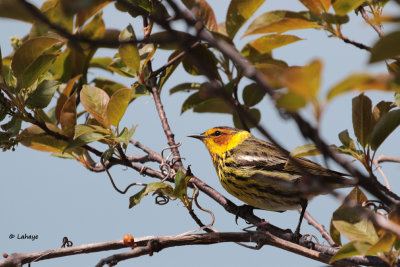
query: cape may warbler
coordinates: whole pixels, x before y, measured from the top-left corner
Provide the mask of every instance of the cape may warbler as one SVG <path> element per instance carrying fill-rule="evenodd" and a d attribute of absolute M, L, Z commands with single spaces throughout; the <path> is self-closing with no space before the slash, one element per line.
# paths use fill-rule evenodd
<path fill-rule="evenodd" d="M 281 212 L 292 209 L 302 209 L 300 219 L 295 232 L 295 237 L 299 236 L 300 227 L 308 201 L 314 196 L 328 192 L 328 190 L 348 186 L 349 179 L 343 177 L 344 174 L 330 170 L 307 159 L 301 158 L 296 158 L 296 163 L 289 159 L 287 155 L 275 145 L 256 138 L 247 131 L 229 127 L 214 127 L 203 133 L 189 136 L 201 140 L 206 146 L 212 158 L 213 163 L 223 187 L 232 195 L 253 207 L 266 210 Z M 306 186 L 312 184 L 314 178 L 319 180 L 318 186 L 311 190 L 305 190 Z"/>

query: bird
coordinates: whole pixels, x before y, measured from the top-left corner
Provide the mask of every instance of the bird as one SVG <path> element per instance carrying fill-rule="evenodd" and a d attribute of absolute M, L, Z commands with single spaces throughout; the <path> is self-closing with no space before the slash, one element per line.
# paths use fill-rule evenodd
<path fill-rule="evenodd" d="M 301 208 L 301 214 L 293 238 L 298 240 L 300 236 L 300 228 L 309 200 L 318 195 L 325 194 L 334 189 L 351 186 L 351 180 L 346 177 L 347 175 L 324 167 L 310 160 L 301 157 L 294 159 L 289 156 L 289 152 L 273 144 L 255 137 L 248 131 L 225 126 L 211 128 L 200 134 L 193 134 L 187 136 L 198 139 L 204 143 L 210 154 L 221 184 L 227 192 L 253 208 L 279 212 Z"/>

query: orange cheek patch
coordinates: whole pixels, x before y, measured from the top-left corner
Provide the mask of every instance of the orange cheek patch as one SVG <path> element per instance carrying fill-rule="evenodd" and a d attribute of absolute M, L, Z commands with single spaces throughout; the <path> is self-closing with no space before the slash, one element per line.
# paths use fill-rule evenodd
<path fill-rule="evenodd" d="M 229 141 L 231 138 L 231 136 L 229 135 L 222 135 L 214 138 L 214 142 L 218 145 L 223 146 L 221 145 L 226 145 Z"/>

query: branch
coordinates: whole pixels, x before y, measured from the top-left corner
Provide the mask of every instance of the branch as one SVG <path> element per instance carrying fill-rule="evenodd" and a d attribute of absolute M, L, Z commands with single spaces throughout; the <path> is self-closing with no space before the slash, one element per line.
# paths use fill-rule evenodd
<path fill-rule="evenodd" d="M 358 10 L 361 14 L 364 20 L 376 31 L 380 38 L 384 36 L 384 34 L 382 30 L 381 25 L 378 25 L 373 22 L 374 21 L 370 19 L 364 8 L 365 7 L 360 6 L 358 9 Z"/>
<path fill-rule="evenodd" d="M 400 157 L 396 157 L 384 155 L 380 155 L 375 159 L 373 163 L 376 168 L 380 173 L 386 184 L 387 189 L 390 190 L 391 190 L 390 184 L 389 181 L 386 176 L 379 164 L 379 163 L 384 162 L 393 162 L 400 163 Z"/>
<path fill-rule="evenodd" d="M 332 246 L 336 245 L 332 238 L 323 225 L 319 224 L 311 215 L 310 213 L 306 211 L 304 215 L 304 218 L 308 221 L 309 225 L 311 225 L 320 232 L 323 238 L 328 242 L 330 246 Z"/>

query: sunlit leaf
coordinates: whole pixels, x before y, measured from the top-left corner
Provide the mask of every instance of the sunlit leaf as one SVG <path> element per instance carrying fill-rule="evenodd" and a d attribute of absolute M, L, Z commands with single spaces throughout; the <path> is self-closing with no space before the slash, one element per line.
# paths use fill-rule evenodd
<path fill-rule="evenodd" d="M 274 49 L 293 43 L 304 39 L 302 39 L 298 37 L 293 35 L 271 34 L 270 35 L 266 35 L 259 38 L 253 41 L 249 42 L 249 45 L 255 49 L 260 53 L 264 53 L 269 52 Z"/>
<path fill-rule="evenodd" d="M 121 59 L 117 59 L 110 63 L 111 64 L 107 67 L 112 71 L 115 72 L 123 76 L 131 78 L 136 77 L 136 72 L 126 65 L 125 64 Z"/>
<path fill-rule="evenodd" d="M 345 15 L 358 7 L 363 3 L 366 1 L 364 0 L 336 0 L 334 1 L 333 1 L 332 5 L 334 9 L 336 14 L 341 15 Z"/>
<path fill-rule="evenodd" d="M 290 153 L 290 156 L 293 157 L 299 157 L 312 156 L 321 154 L 320 150 L 317 148 L 315 144 L 306 144 L 304 145 L 295 147 Z"/>
<path fill-rule="evenodd" d="M 279 65 L 273 64 L 256 64 L 255 66 L 257 70 L 261 72 L 266 80 L 273 89 L 278 89 L 283 87 L 282 78 L 284 73 L 287 68 L 287 67 Z"/>
<path fill-rule="evenodd" d="M 254 20 L 247 29 L 242 37 L 253 34 L 268 33 L 282 33 L 287 31 L 294 30 L 319 27 L 318 23 L 314 19 L 310 13 L 306 12 L 294 12 L 283 10 L 278 10 L 274 11 L 267 12 L 261 15 Z"/>
<path fill-rule="evenodd" d="M 118 50 L 121 58 L 125 65 L 131 69 L 135 72 L 139 70 L 140 66 L 140 58 L 137 46 L 134 44 L 126 43 L 128 44 L 122 44 L 120 45 Z M 130 24 L 128 27 L 121 31 L 119 38 L 119 41 L 135 41 L 136 37 L 132 26 Z"/>
<path fill-rule="evenodd" d="M 107 71 L 112 72 L 112 70 L 110 70 L 108 66 L 112 63 L 112 58 L 108 57 L 95 57 L 97 58 L 92 58 L 89 64 L 89 67 L 94 68 L 99 68 Z"/>
<path fill-rule="evenodd" d="M 301 3 L 305 6 L 312 12 L 315 14 L 325 13 L 329 10 L 331 3 L 332 0 L 300 0 Z"/>
<path fill-rule="evenodd" d="M 344 24 L 349 22 L 349 17 L 346 15 L 336 15 L 328 13 L 323 13 L 321 17 L 322 19 L 325 23 L 334 24 Z"/>
<path fill-rule="evenodd" d="M 44 80 L 44 81 L 40 83 L 37 87 L 29 96 L 26 102 L 27 105 L 33 108 L 45 108 L 49 104 L 55 93 L 55 92 L 59 86 L 59 82 L 55 81 Z"/>
<path fill-rule="evenodd" d="M 364 254 L 359 250 L 366 251 L 371 247 L 371 244 L 367 242 L 359 241 L 354 241 L 346 244 L 341 247 L 331 259 L 329 263 L 331 264 L 332 263 L 339 260 L 354 256 L 360 255 Z"/>
<path fill-rule="evenodd" d="M 131 208 L 139 204 L 140 203 L 142 198 L 147 195 L 151 192 L 155 191 L 155 193 L 157 193 L 168 196 L 172 196 L 173 190 L 172 186 L 168 184 L 159 182 L 154 182 L 145 186 L 144 188 L 134 195 L 130 197 L 129 202 L 129 208 Z"/>
<path fill-rule="evenodd" d="M 379 38 L 379 39 L 371 49 L 371 53 L 370 62 L 375 62 L 387 59 L 396 57 L 396 56 L 400 55 L 400 46 L 398 45 L 400 42 L 400 31 L 396 31 L 398 32 L 393 32 L 383 36 L 383 37 Z"/>
<path fill-rule="evenodd" d="M 302 67 L 290 67 L 285 71 L 284 78 L 284 82 L 289 90 L 295 94 L 307 100 L 311 100 L 315 99 L 318 93 L 320 86 L 321 82 L 321 78 L 322 62 L 318 60 L 314 60 L 309 64 Z"/>
<path fill-rule="evenodd" d="M 94 132 L 102 134 L 103 136 L 112 134 L 110 130 L 98 125 L 76 125 L 75 128 L 75 133 L 73 138 L 76 139 L 83 135 Z"/>
<path fill-rule="evenodd" d="M 96 78 L 92 81 L 95 85 L 95 86 L 100 88 L 104 90 L 110 97 L 118 90 L 122 88 L 126 88 L 128 87 L 124 85 L 116 82 L 115 81 L 104 78 Z"/>
<path fill-rule="evenodd" d="M 67 141 L 58 139 L 57 138 L 47 134 L 46 132 L 39 127 L 34 125 L 27 128 L 20 134 L 21 144 L 30 148 L 33 149 L 45 152 L 49 152 L 62 153 L 67 145 Z M 61 134 L 61 130 L 56 126 L 52 124 L 45 124 L 51 131 Z"/>
<path fill-rule="evenodd" d="M 145 66 L 146 68 L 147 64 L 152 58 L 156 51 L 156 48 L 154 44 L 146 44 L 141 48 L 139 52 L 140 56 L 140 71 L 141 73 L 145 71 Z"/>
<path fill-rule="evenodd" d="M 80 93 L 80 99 L 87 112 L 92 115 L 95 119 L 105 127 L 108 128 L 110 127 L 110 122 L 107 116 L 107 106 L 109 102 L 110 98 L 105 91 L 99 88 L 88 85 L 83 85 L 82 89 Z"/>
<path fill-rule="evenodd" d="M 84 145 L 89 144 L 89 143 L 104 139 L 106 136 L 105 134 L 98 132 L 90 132 L 80 135 L 78 136 L 80 137 L 75 138 L 70 142 L 68 144 L 66 148 L 66 149 L 70 149 L 83 146 Z"/>
<path fill-rule="evenodd" d="M 191 176 L 186 176 L 186 175 L 181 169 L 176 173 L 175 178 L 175 187 L 173 193 L 173 195 L 177 198 L 182 198 L 186 196 L 187 196 L 187 186 L 189 179 L 190 181 Z"/>
<path fill-rule="evenodd" d="M 88 19 L 100 10 L 102 9 L 108 4 L 113 1 L 105 0 L 99 0 L 95 1 L 89 1 L 91 2 L 95 2 L 95 4 L 85 8 L 81 8 L 78 12 L 76 17 L 75 26 L 78 27 L 82 26 Z"/>
<path fill-rule="evenodd" d="M 208 30 L 213 31 L 217 31 L 217 24 L 216 20 L 215 15 L 210 5 L 204 0 L 184 0 L 182 1 L 188 9 L 193 9 L 193 11 L 196 11 L 195 16 L 199 18 L 203 23 Z"/>
<path fill-rule="evenodd" d="M 368 250 L 365 254 L 366 255 L 375 255 L 380 252 L 389 252 L 392 248 L 393 247 L 396 236 L 392 233 L 387 232 L 382 236 L 378 239 L 380 240 L 374 244 Z"/>
<path fill-rule="evenodd" d="M 279 97 L 276 102 L 276 106 L 292 112 L 296 112 L 307 105 L 307 100 L 303 98 L 303 97 L 292 92 L 287 93 L 279 96 Z"/>
<path fill-rule="evenodd" d="M 339 230 L 339 232 L 351 241 L 360 241 L 367 242 L 371 244 L 372 244 L 376 243 L 379 239 L 375 231 L 375 229 L 373 225 L 369 220 L 365 219 L 364 219 L 360 221 L 352 224 L 345 221 L 335 220 L 333 222 L 334 226 Z"/>
<path fill-rule="evenodd" d="M 76 100 L 76 92 L 77 94 L 76 90 L 68 99 L 63 106 L 63 107 L 60 114 L 60 121 L 61 127 L 66 136 L 73 136 L 76 123 L 77 123 Z"/>
<path fill-rule="evenodd" d="M 372 101 L 368 97 L 361 93 L 360 95 L 352 99 L 352 118 L 354 133 L 359 143 L 364 147 L 369 143 L 369 139 L 372 129 L 373 125 L 372 110 Z"/>
<path fill-rule="evenodd" d="M 134 133 L 136 129 L 137 125 L 134 126 L 130 128 L 132 129 L 129 129 L 126 127 L 122 130 L 119 136 L 111 139 L 115 141 L 116 142 L 121 142 L 125 144 L 126 145 L 128 145 L 130 140 Z"/>
<path fill-rule="evenodd" d="M 246 1 L 238 0 L 232 0 L 229 5 L 227 13 L 225 27 L 226 25 L 226 31 L 232 40 L 237 32 L 241 27 L 254 13 L 264 2 L 266 0 L 250 0 Z"/>
<path fill-rule="evenodd" d="M 388 136 L 399 126 L 400 122 L 400 110 L 397 109 L 389 112 L 382 116 L 381 118 L 376 124 L 372 131 L 370 139 L 370 143 L 371 147 L 373 150 L 377 150 L 379 147 Z"/>
<path fill-rule="evenodd" d="M 117 127 L 125 112 L 129 104 L 133 90 L 129 88 L 123 88 L 118 90 L 111 96 L 111 97 L 108 103 L 107 110 L 107 116 L 110 123 L 116 127 Z"/>
<path fill-rule="evenodd" d="M 23 75 L 22 82 L 22 87 L 26 88 L 33 84 L 37 79 L 39 79 L 41 75 L 47 72 L 55 61 L 57 57 L 57 55 L 48 55 L 44 54 L 44 55 L 39 56 L 25 71 Z"/>
<path fill-rule="evenodd" d="M 102 18 L 102 12 L 99 12 L 94 16 L 92 20 L 83 27 L 82 31 L 82 35 L 88 38 L 95 39 L 99 39 L 103 37 L 105 33 L 105 24 Z"/>

